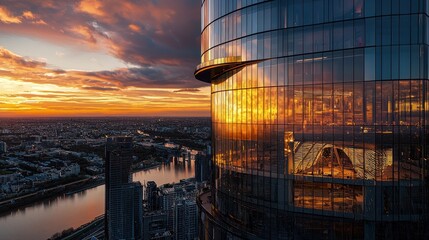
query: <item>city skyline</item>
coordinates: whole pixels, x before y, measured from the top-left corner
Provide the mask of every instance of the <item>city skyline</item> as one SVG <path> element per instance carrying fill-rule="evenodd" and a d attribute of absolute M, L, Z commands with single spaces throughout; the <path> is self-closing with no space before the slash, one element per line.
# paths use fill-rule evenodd
<path fill-rule="evenodd" d="M 53 117 L 86 116 L 92 117 L 103 116 L 209 116 L 210 86 L 194 80 L 193 73 L 195 66 L 199 61 L 199 36 L 200 2 L 191 0 L 173 1 L 123 1 L 119 2 L 94 0 L 64 1 L 46 1 L 40 2 L 4 0 L 0 2 L 0 96 L 0 117 L 20 117 L 49 116 Z"/>
<path fill-rule="evenodd" d="M 104 234 L 104 218 L 106 189 L 117 188 L 110 179 L 118 177 L 118 173 L 126 177 L 122 170 L 127 170 L 130 162 L 126 159 L 132 156 L 132 182 L 139 182 L 143 185 L 149 181 L 154 181 L 160 189 L 160 193 L 171 200 L 166 206 L 165 201 L 157 197 L 156 211 L 166 212 L 171 221 L 162 232 L 173 236 L 174 214 L 173 207 L 176 190 L 182 189 L 191 195 L 196 189 L 192 179 L 197 168 L 194 159 L 210 145 L 210 118 L 130 118 L 126 119 L 104 118 L 64 119 L 4 119 L 0 124 L 0 239 L 57 239 L 66 234 L 74 234 L 74 239 L 86 239 L 82 236 L 89 234 L 98 238 Z M 132 149 L 117 150 L 105 136 L 120 136 L 132 138 Z M 111 201 L 118 197 L 116 193 L 125 191 L 124 195 L 134 195 L 129 188 L 110 191 Z M 148 202 L 144 201 L 144 209 L 150 210 Z M 128 183 L 128 179 L 123 179 L 122 182 L 131 187 Z M 26 230 L 17 232 L 18 226 Z M 189 197 L 195 200 L 195 193 Z M 79 231 L 84 228 L 92 231 Z M 188 179 L 185 185 L 183 179 Z"/>

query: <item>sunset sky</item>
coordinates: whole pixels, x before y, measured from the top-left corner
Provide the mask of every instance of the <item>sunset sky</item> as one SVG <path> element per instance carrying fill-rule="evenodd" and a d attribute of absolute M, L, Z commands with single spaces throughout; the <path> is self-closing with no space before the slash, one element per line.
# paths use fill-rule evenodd
<path fill-rule="evenodd" d="M 193 72 L 199 62 L 200 36 L 200 0 L 27 0 L 0 0 L 0 117 L 61 116 L 209 116 L 210 92 L 208 85 L 194 79 Z"/>

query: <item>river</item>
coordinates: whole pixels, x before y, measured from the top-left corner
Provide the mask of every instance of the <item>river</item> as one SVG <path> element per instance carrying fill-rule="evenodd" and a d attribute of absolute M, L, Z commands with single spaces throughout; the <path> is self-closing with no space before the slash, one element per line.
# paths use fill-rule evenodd
<path fill-rule="evenodd" d="M 104 204 L 105 186 L 100 186 L 67 196 L 65 195 L 48 200 L 38 202 L 7 214 L 0 217 L 0 240 L 30 240 L 47 239 L 57 232 L 73 227 L 76 228 L 86 223 L 91 221 L 96 217 L 104 213 Z M 194 161 L 191 161 L 191 166 L 175 165 L 172 163 L 168 165 L 163 165 L 152 169 L 139 171 L 133 174 L 133 181 L 140 181 L 143 185 L 148 181 L 154 181 L 159 185 L 167 183 L 179 182 L 182 179 L 194 177 Z"/>

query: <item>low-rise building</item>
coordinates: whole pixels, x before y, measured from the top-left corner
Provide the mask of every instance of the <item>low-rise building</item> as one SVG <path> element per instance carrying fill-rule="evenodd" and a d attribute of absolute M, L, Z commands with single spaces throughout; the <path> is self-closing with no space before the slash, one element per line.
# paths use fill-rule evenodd
<path fill-rule="evenodd" d="M 76 163 L 74 163 L 64 168 L 61 172 L 61 177 L 66 177 L 75 176 L 79 175 L 80 171 L 80 165 Z"/>
<path fill-rule="evenodd" d="M 15 180 L 17 180 L 23 177 L 22 176 L 20 173 L 12 173 L 8 174 L 0 175 L 0 184 L 2 184 L 14 181 Z"/>

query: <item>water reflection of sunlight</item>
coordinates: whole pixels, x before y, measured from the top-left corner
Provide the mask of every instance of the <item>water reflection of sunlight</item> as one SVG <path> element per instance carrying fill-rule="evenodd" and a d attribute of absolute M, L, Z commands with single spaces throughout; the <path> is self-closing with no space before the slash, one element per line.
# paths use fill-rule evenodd
<path fill-rule="evenodd" d="M 96 217 L 104 213 L 104 199 L 105 189 L 103 185 L 78 193 L 74 193 L 69 196 L 64 195 L 45 201 L 44 201 L 18 209 L 0 217 L 0 239 L 46 239 L 50 237 L 55 233 L 71 227 L 75 228 L 94 219 Z M 194 161 L 191 161 L 191 167 L 177 168 L 173 163 L 169 165 L 164 165 L 145 171 L 141 171 L 133 174 L 133 180 L 143 183 L 148 181 L 153 180 L 159 185 L 174 182 L 178 182 L 182 179 L 189 178 L 194 176 Z M 17 232 L 18 228 L 27 230 Z"/>

